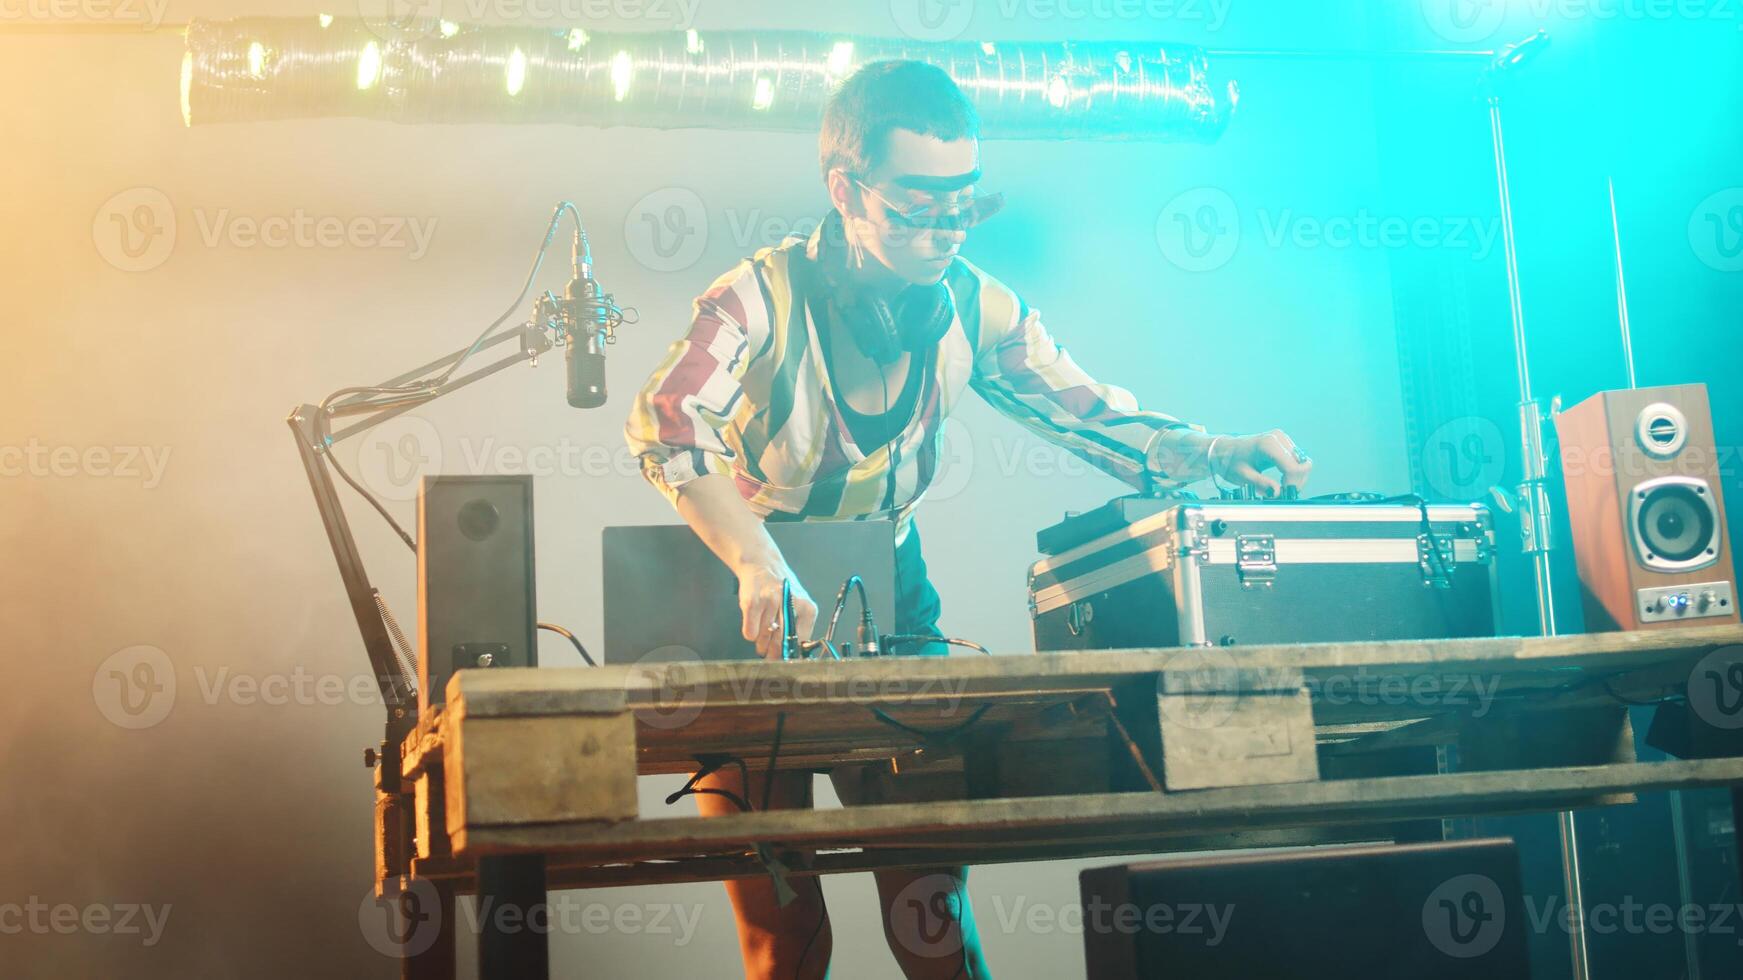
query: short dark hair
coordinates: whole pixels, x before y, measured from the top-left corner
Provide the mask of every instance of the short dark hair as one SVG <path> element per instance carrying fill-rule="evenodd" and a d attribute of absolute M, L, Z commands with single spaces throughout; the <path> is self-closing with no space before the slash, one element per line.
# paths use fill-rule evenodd
<path fill-rule="evenodd" d="M 868 63 L 842 82 L 825 105 L 819 141 L 820 165 L 824 176 L 837 167 L 858 175 L 869 171 L 884 154 L 891 130 L 904 129 L 948 141 L 979 136 L 979 118 L 972 104 L 947 72 L 929 63 L 910 60 L 887 60 Z"/>

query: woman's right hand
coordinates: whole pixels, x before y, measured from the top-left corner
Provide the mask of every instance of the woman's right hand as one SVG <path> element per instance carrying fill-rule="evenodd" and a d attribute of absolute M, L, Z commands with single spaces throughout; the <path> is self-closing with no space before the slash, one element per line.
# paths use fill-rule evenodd
<path fill-rule="evenodd" d="M 782 646 L 782 584 L 791 580 L 797 637 L 807 641 L 817 618 L 817 606 L 796 579 L 763 524 L 740 496 L 731 476 L 713 472 L 683 485 L 676 502 L 679 513 L 737 578 L 743 637 L 754 644 L 760 657 L 779 660 Z"/>
<path fill-rule="evenodd" d="M 790 581 L 797 637 L 802 641 L 810 639 L 818 614 L 818 607 L 785 564 L 755 566 L 740 572 L 738 594 L 742 617 L 742 636 L 755 644 L 759 656 L 769 660 L 780 660 L 783 637 L 782 601 L 783 583 Z"/>

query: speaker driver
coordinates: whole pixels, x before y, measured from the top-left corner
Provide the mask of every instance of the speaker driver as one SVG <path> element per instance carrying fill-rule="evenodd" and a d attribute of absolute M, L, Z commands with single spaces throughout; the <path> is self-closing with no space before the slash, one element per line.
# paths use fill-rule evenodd
<path fill-rule="evenodd" d="M 1631 522 L 1640 560 L 1648 568 L 1671 571 L 1685 571 L 1703 567 L 1717 560 L 1719 522 L 1709 487 L 1704 480 L 1684 477 L 1666 477 L 1641 484 L 1632 493 Z"/>

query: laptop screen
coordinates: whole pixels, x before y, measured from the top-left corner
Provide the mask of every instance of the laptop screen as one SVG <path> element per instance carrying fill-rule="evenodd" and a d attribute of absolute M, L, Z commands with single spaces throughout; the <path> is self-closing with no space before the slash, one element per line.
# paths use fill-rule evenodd
<path fill-rule="evenodd" d="M 603 532 L 604 662 L 612 664 L 690 660 L 757 659 L 754 645 L 742 638 L 736 578 L 687 525 L 607 527 Z M 767 529 L 800 582 L 819 607 L 819 621 L 812 638 L 821 637 L 841 585 L 855 573 L 864 581 L 880 631 L 895 632 L 894 525 L 889 521 L 768 523 Z M 836 635 L 837 644 L 852 637 L 859 612 L 857 595 L 850 595 Z"/>

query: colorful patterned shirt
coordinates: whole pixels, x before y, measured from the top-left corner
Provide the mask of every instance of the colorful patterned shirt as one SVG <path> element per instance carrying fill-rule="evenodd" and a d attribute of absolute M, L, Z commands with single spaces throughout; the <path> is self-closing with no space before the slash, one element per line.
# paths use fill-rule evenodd
<path fill-rule="evenodd" d="M 1039 318 L 1011 289 L 959 256 L 944 273 L 957 313 L 931 361 L 912 418 L 888 446 L 857 446 L 844 421 L 816 335 L 805 290 L 820 288 L 796 263 L 816 262 L 820 232 L 759 251 L 719 278 L 695 301 L 693 321 L 636 397 L 625 434 L 649 481 L 673 502 L 683 485 L 708 473 L 729 475 L 752 510 L 768 520 L 896 520 L 900 541 L 914 509 L 939 470 L 944 420 L 970 387 L 1000 412 L 1133 486 L 1186 482 L 1159 472 L 1155 461 L 1162 433 L 1191 427 L 1170 416 L 1140 409 L 1130 391 L 1093 381 L 1053 339 Z"/>

